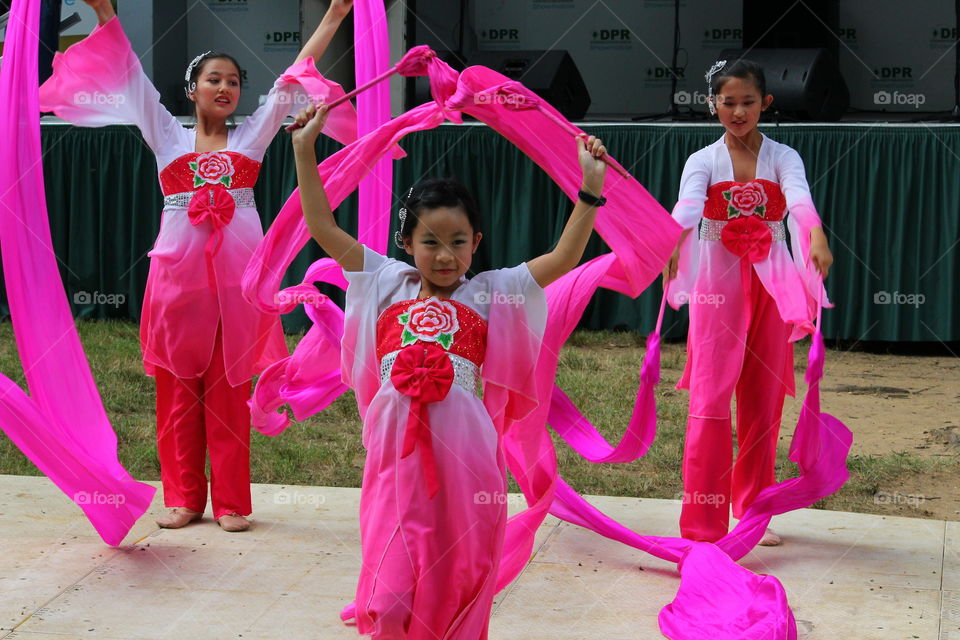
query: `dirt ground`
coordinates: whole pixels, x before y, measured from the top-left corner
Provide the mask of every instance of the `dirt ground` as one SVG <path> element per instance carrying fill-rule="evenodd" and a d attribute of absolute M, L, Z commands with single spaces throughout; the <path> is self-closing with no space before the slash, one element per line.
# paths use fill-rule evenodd
<path fill-rule="evenodd" d="M 947 462 L 942 473 L 905 474 L 904 482 L 897 486 L 884 486 L 875 499 L 880 512 L 906 516 L 960 520 L 960 380 L 960 356 L 907 356 L 828 349 L 821 398 L 822 409 L 844 421 L 854 434 L 851 456 L 872 456 L 903 452 L 925 459 L 937 458 Z M 798 398 L 787 398 L 781 435 L 782 444 L 788 444 L 798 415 L 805 386 L 801 377 L 806 363 L 806 347 L 796 349 Z"/>

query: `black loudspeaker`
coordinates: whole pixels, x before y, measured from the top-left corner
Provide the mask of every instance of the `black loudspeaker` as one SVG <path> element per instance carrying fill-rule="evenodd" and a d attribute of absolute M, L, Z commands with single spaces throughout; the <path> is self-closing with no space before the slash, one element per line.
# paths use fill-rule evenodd
<path fill-rule="evenodd" d="M 470 55 L 468 61 L 469 65 L 485 66 L 523 84 L 548 102 L 570 120 L 582 120 L 585 116 L 591 101 L 585 84 L 569 52 L 564 50 L 537 51 L 533 50 L 521 51 L 477 51 Z"/>
<path fill-rule="evenodd" d="M 801 119 L 817 121 L 837 121 L 849 107 L 849 92 L 836 60 L 824 49 L 758 49 L 745 50 L 723 50 L 719 59 L 726 59 L 729 65 L 741 57 L 745 58 L 760 65 L 764 71 L 768 92 L 774 96 L 773 109 Z"/>

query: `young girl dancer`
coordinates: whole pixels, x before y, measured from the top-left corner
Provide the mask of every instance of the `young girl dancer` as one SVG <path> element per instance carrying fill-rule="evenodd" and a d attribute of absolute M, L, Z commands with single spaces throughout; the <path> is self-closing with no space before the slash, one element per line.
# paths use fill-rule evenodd
<path fill-rule="evenodd" d="M 287 354 L 278 316 L 261 313 L 241 296 L 241 274 L 263 235 L 252 193 L 265 151 L 285 117 L 310 102 L 298 83 L 323 81 L 310 60 L 321 57 L 353 0 L 334 0 L 320 25 L 300 53 L 295 64 L 278 79 L 262 106 L 233 130 L 226 125 L 237 106 L 241 90 L 240 66 L 227 54 L 208 52 L 196 57 L 187 68 L 185 93 L 195 105 L 196 127 L 186 130 L 164 107 L 133 53 L 109 0 L 85 0 L 97 13 L 99 25 L 91 35 L 54 60 L 54 75 L 41 89 L 41 106 L 78 125 L 98 126 L 122 120 L 135 123 L 156 157 L 164 203 L 161 230 L 152 251 L 140 330 L 145 370 L 156 378 L 158 450 L 165 505 L 172 510 L 156 521 L 161 527 L 178 528 L 201 518 L 207 502 L 206 455 L 210 453 L 210 488 L 214 517 L 225 531 L 246 531 L 251 510 L 249 467 L 250 418 L 247 404 L 252 376 Z"/>
<path fill-rule="evenodd" d="M 490 368 L 532 374 L 546 318 L 544 287 L 577 265 L 592 231 L 604 180 L 604 147 L 596 138 L 577 139 L 583 179 L 579 200 L 554 250 L 518 266 L 465 277 L 481 238 L 478 207 L 466 189 L 454 180 L 427 180 L 413 187 L 404 198 L 397 244 L 413 258 L 414 266 L 377 254 L 337 227 L 317 171 L 314 142 L 325 117 L 325 108 L 301 112 L 293 136 L 303 213 L 312 237 L 341 265 L 348 281 L 342 349 L 344 377 L 356 389 L 364 424 L 362 438 L 367 451 L 360 505 L 362 564 L 355 602 L 358 631 L 378 639 L 420 639 L 474 640 L 486 638 L 506 518 L 505 469 L 495 418 L 477 395 L 480 375 L 487 381 L 485 396 L 491 396 Z M 367 406 L 360 398 L 373 396 Z"/>
<path fill-rule="evenodd" d="M 811 198 L 802 162 L 796 151 L 765 136 L 756 128 L 761 114 L 774 100 L 767 92 L 762 68 L 742 59 L 729 65 L 719 61 L 708 73 L 710 107 L 726 130 L 723 138 L 689 156 L 682 174 L 679 199 L 672 216 L 686 229 L 665 271 L 672 305 L 690 302 L 687 365 L 677 388 L 689 388 L 690 398 L 683 466 L 684 496 L 680 521 L 681 534 L 688 539 L 715 541 L 727 534 L 731 497 L 734 516 L 739 518 L 760 491 L 775 482 L 776 445 L 785 393 L 794 394 L 793 341 L 812 331 L 821 276 L 825 278 L 833 259 Z M 736 392 L 738 456 L 733 466 L 730 405 L 732 393 Z M 790 211 L 793 263 L 786 245 L 784 216 Z M 769 529 L 761 544 L 779 545 L 780 539 Z M 699 238 L 688 237 L 699 224 Z"/>

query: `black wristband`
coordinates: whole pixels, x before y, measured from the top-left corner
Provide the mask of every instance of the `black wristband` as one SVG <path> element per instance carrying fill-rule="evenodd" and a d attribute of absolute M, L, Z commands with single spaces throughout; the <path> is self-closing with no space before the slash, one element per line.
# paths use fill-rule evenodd
<path fill-rule="evenodd" d="M 579 190 L 578 195 L 579 200 L 592 207 L 604 206 L 608 200 L 604 197 L 597 197 L 583 190 Z"/>

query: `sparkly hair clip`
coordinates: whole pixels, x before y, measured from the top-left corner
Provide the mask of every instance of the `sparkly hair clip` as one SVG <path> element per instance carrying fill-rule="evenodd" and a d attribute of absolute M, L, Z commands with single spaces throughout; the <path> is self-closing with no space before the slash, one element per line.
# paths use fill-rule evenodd
<path fill-rule="evenodd" d="M 402 231 L 408 214 L 408 210 L 405 206 L 400 208 L 399 212 L 400 224 L 399 230 L 395 232 L 394 240 L 397 247 L 403 249 L 403 240 Z M 404 204 L 406 204 L 411 198 L 413 191 L 412 186 L 404 199 Z"/>
<path fill-rule="evenodd" d="M 196 90 L 196 82 L 191 82 L 192 73 L 194 69 L 204 58 L 212 53 L 212 51 L 208 51 L 195 57 L 189 64 L 184 77 L 185 83 L 189 83 L 185 88 L 185 92 L 188 98 L 190 93 Z"/>
<path fill-rule="evenodd" d="M 716 115 L 717 112 L 715 104 L 715 99 L 712 87 L 712 78 L 726 66 L 726 60 L 717 60 L 711 67 L 705 75 L 705 77 L 708 87 L 708 95 L 707 104 L 711 115 Z"/>

